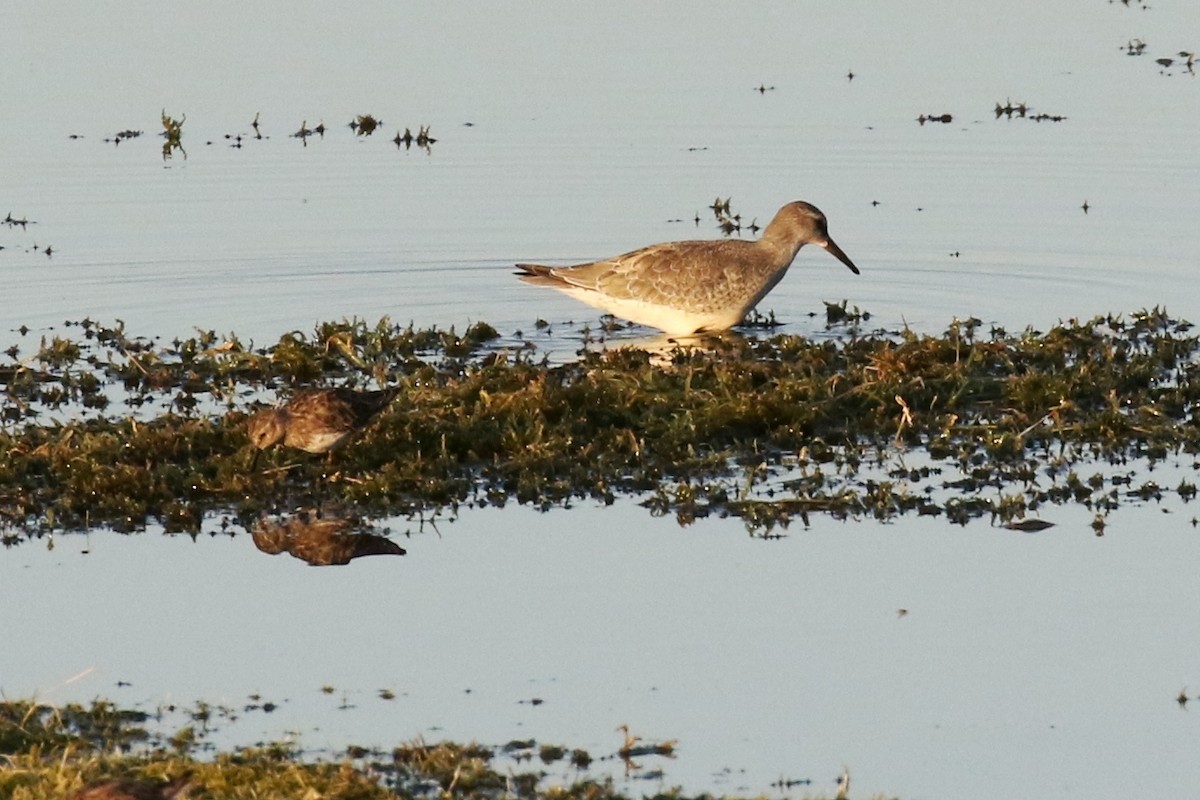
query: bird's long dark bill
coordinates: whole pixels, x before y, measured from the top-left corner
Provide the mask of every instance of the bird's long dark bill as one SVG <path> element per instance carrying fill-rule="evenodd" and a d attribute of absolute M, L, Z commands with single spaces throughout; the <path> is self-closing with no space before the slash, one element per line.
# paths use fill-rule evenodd
<path fill-rule="evenodd" d="M 860 274 L 860 271 L 843 251 L 837 245 L 830 237 L 825 244 L 825 249 L 843 263 L 855 274 Z"/>
<path fill-rule="evenodd" d="M 262 451 L 257 448 L 253 448 L 253 452 L 251 462 L 249 467 L 249 471 L 252 472 L 255 470 L 259 457 Z"/>

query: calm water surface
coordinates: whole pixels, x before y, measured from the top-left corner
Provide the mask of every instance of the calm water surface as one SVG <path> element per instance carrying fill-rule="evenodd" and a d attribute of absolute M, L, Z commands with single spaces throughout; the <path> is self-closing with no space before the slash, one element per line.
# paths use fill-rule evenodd
<path fill-rule="evenodd" d="M 546 318 L 567 338 L 593 311 L 513 279 L 514 261 L 577 262 L 668 239 L 718 236 L 706 207 L 718 195 L 762 225 L 784 201 L 806 198 L 826 211 L 834 237 L 864 271 L 856 278 L 826 254 L 809 248 L 763 304 L 796 333 L 816 333 L 823 301 L 848 300 L 881 324 L 938 333 L 957 315 L 1015 328 L 1158 305 L 1200 320 L 1195 274 L 1200 196 L 1200 80 L 1153 60 L 1200 48 L 1200 20 L 1189 3 L 1161 0 L 1148 10 L 1095 0 L 1047 4 L 1021 0 L 1015 4 L 835 3 L 545 5 L 455 9 L 429 3 L 345 9 L 290 4 L 44 4 L 7 17 L 0 36 L 5 95 L 0 102 L 0 210 L 36 224 L 0 228 L 0 344 L 31 352 L 39 335 L 71 318 L 123 319 L 135 334 L 174 336 L 210 328 L 269 345 L 286 332 L 344 316 L 450 327 L 485 319 L 507 335 Z M 58 701 L 102 695 L 134 702 L 242 699 L 255 690 L 282 705 L 274 716 L 247 717 L 228 733 L 240 741 L 300 731 L 306 744 L 391 743 L 420 734 L 500 742 L 519 735 L 614 752 L 622 722 L 650 739 L 679 738 L 680 758 L 663 764 L 665 786 L 759 792 L 779 777 L 811 778 L 820 792 L 849 764 L 856 792 L 928 797 L 1192 795 L 1200 786 L 1196 716 L 1173 703 L 1182 686 L 1200 691 L 1195 534 L 1187 508 L 1121 510 L 1099 540 L 1082 512 L 1054 509 L 1057 528 L 1036 536 L 922 520 L 838 523 L 823 519 L 779 542 L 749 540 L 737 521 L 706 521 L 685 529 L 627 502 L 540 515 L 521 508 L 469 513 L 435 533 L 393 520 L 395 533 L 413 529 L 409 555 L 322 571 L 256 553 L 246 537 L 58 536 L 52 551 L 30 543 L 0 556 L 0 604 L 29 612 L 4 615 L 0 691 Z M 160 158 L 159 112 L 185 120 L 186 158 Z M 429 151 L 396 149 L 390 137 L 426 124 L 438 140 Z M 993 106 L 1009 99 L 1065 121 L 994 118 Z M 369 112 L 385 122 L 377 135 L 357 138 L 345 123 Z M 258 112 L 265 138 L 231 146 Z M 306 144 L 289 136 L 304 121 L 329 130 Z M 131 127 L 146 134 L 116 146 L 102 140 Z M 946 113 L 953 122 L 917 124 L 917 115 Z M 1133 38 L 1146 42 L 1145 56 L 1124 55 Z"/>

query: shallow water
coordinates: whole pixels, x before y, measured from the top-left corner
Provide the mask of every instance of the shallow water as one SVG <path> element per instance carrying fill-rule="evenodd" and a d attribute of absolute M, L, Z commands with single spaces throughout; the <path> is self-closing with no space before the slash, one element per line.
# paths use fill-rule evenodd
<path fill-rule="evenodd" d="M 1183 685 L 1196 689 L 1193 643 L 1200 634 L 1193 566 L 1200 547 L 1186 511 L 1123 510 L 1105 538 L 1094 537 L 1086 511 L 1055 509 L 1056 527 L 1037 535 L 909 517 L 884 526 L 816 519 L 812 528 L 770 543 L 737 534 L 737 523 L 705 520 L 686 528 L 622 502 L 607 509 L 478 511 L 404 540 L 407 557 L 362 559 L 344 568 L 311 568 L 292 558 L 258 554 L 247 537 L 73 536 L 57 537 L 53 553 L 23 545 L 0 560 L 6 599 L 37 598 L 36 610 L 8 616 L 5 640 L 37 644 L 8 654 L 4 678 L 6 695 L 38 689 L 51 701 L 99 695 L 145 704 L 201 698 L 241 708 L 253 692 L 280 706 L 270 716 L 247 714 L 215 740 L 246 743 L 296 730 L 306 747 L 393 743 L 416 736 L 566 742 L 605 757 L 620 747 L 620 723 L 649 739 L 679 739 L 677 760 L 639 759 L 642 768 L 663 768 L 665 785 L 759 793 L 779 778 L 812 779 L 817 792 L 848 763 L 863 794 L 894 791 L 902 796 L 1129 795 L 1144 787 L 1150 774 L 1164 795 L 1186 796 L 1198 778 L 1192 762 L 1196 715 L 1173 702 Z M 68 687 L 56 685 L 90 667 L 94 670 Z"/>
<path fill-rule="evenodd" d="M 1200 21 L 1187 3 L 1020 2 L 951 12 L 928 4 L 762 4 L 749 11 L 722 4 L 480 7 L 460 19 L 435 4 L 337 10 L 218 3 L 183 7 L 42 5 L 6 21 L 0 39 L 6 93 L 0 161 L 0 210 L 35 224 L 0 228 L 0 269 L 6 277 L 0 343 L 30 353 L 42 331 L 72 318 L 123 319 L 136 334 L 187 335 L 197 328 L 236 332 L 260 344 L 344 315 L 447 327 L 484 319 L 506 335 L 546 318 L 567 338 L 593 311 L 513 279 L 514 261 L 579 262 L 667 239 L 719 236 L 706 207 L 718 194 L 759 225 L 792 198 L 816 203 L 861 277 L 810 247 L 762 305 L 798 333 L 819 333 L 823 299 L 868 309 L 879 324 L 939 332 L 957 315 L 1015 328 L 1163 304 L 1181 318 L 1200 319 L 1194 279 L 1200 181 L 1196 79 L 1176 66 L 1164 73 L 1153 61 L 1200 45 Z M 1109 796 L 1153 788 L 1166 796 L 1194 792 L 1194 715 L 1172 702 L 1183 685 L 1197 691 L 1195 537 L 1188 508 L 1121 510 L 1100 540 L 1077 509 L 1054 509 L 1057 528 L 1036 536 L 913 518 L 885 525 L 824 520 L 777 543 L 748 539 L 737 521 L 708 520 L 686 529 L 622 502 L 539 515 L 521 508 L 471 513 L 406 542 L 410 555 L 324 570 L 256 553 L 247 538 L 57 537 L 51 553 L 27 543 L 0 557 L 0 603 L 10 609 L 50 595 L 35 612 L 8 617 L 0 689 L 9 696 L 240 701 L 255 690 L 283 705 L 277 713 L 234 725 L 235 739 L 299 730 L 313 747 L 355 741 L 384 745 L 422 733 L 498 741 L 521 735 L 614 752 L 621 722 L 650 739 L 680 738 L 680 758 L 663 764 L 666 785 L 764 792 L 777 777 L 812 778 L 821 792 L 848 763 L 857 794 Z M 186 157 L 160 158 L 159 112 L 183 116 Z M 390 137 L 426 124 L 438 140 L 429 151 L 397 149 Z M 1009 99 L 1066 121 L 994 118 L 993 106 Z M 366 112 L 385 120 L 374 137 L 356 137 L 345 123 Z M 255 112 L 267 138 L 232 147 L 225 134 L 251 135 Z M 303 121 L 329 130 L 306 144 L 289 136 Z M 146 133 L 116 146 L 102 140 L 130 127 Z M 917 124 L 917 115 L 945 113 L 954 122 Z M 1148 43 L 1145 56 L 1124 55 L 1135 36 Z"/>

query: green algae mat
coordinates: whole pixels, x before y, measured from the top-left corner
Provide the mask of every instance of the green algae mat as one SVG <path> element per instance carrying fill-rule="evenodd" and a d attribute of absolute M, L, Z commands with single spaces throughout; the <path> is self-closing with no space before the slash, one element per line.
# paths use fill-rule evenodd
<path fill-rule="evenodd" d="M 1177 495 L 1184 504 L 1193 499 L 1200 369 L 1192 326 L 1157 309 L 1012 333 L 971 320 L 955 321 L 937 337 L 904 330 L 863 332 L 859 315 L 835 323 L 817 340 L 759 330 L 649 351 L 586 331 L 570 345 L 578 355 L 567 363 L 551 363 L 544 353 L 549 334 L 503 336 L 484 323 L 459 333 L 353 320 L 319 325 L 312 333 L 291 332 L 265 347 L 209 332 L 167 342 L 89 320 L 68 324 L 50 336 L 21 331 L 0 360 L 0 532 L 9 546 L 51 532 L 104 527 L 133 532 L 155 522 L 174 532 L 252 523 L 268 514 L 305 508 L 427 519 L 473 507 L 522 503 L 549 510 L 587 499 L 610 504 L 622 495 L 684 523 L 709 515 L 741 518 L 751 534 L 771 536 L 814 514 L 883 519 L 914 512 L 961 524 L 976 518 L 1021 528 L 1054 504 L 1079 504 L 1093 512 L 1097 534 L 1120 505 Z M 396 399 L 345 445 L 326 457 L 277 446 L 256 457 L 246 434 L 246 419 L 269 402 L 321 386 L 396 390 Z M 1160 485 L 1164 463 L 1180 467 L 1169 485 Z"/>

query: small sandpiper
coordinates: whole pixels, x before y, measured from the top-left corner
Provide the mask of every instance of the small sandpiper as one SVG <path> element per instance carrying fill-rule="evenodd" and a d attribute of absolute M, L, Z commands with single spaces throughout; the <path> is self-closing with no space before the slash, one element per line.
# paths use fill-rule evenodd
<path fill-rule="evenodd" d="M 801 247 L 808 243 L 824 248 L 857 275 L 860 271 L 829 235 L 825 214 L 808 202 L 794 201 L 782 207 L 757 241 L 729 240 L 680 241 L 653 245 L 609 259 L 574 266 L 554 267 L 531 264 L 516 264 L 521 279 L 534 285 L 549 286 L 622 318 L 679 336 L 725 330 L 739 324 L 750 310 L 782 279 Z"/>
<path fill-rule="evenodd" d="M 251 444 L 259 451 L 280 443 L 312 453 L 326 453 L 343 444 L 392 401 L 400 393 L 398 388 L 370 391 L 359 391 L 343 388 L 305 389 L 282 406 L 257 412 L 247 422 L 247 431 Z"/>

